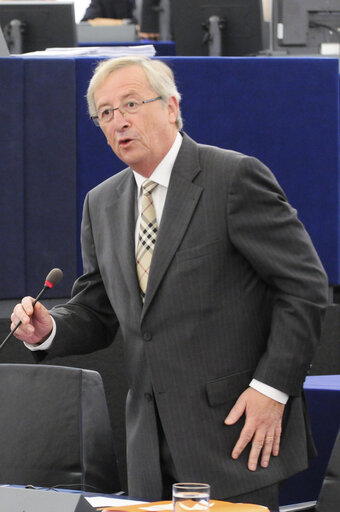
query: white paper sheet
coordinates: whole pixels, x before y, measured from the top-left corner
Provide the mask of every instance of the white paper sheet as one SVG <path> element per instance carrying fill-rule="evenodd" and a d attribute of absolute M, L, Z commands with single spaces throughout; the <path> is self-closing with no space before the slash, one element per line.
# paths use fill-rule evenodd
<path fill-rule="evenodd" d="M 131 500 L 126 499 L 112 498 L 98 496 L 94 497 L 86 497 L 85 495 L 86 500 L 90 503 L 91 506 L 96 508 L 101 507 L 108 507 L 112 506 L 117 507 L 124 507 L 130 505 L 135 505 L 147 503 L 148 502 Z"/>

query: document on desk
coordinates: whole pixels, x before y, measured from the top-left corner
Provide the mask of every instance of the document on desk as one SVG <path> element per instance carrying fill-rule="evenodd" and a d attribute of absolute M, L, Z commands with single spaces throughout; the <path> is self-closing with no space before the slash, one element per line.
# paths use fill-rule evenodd
<path fill-rule="evenodd" d="M 93 497 L 86 497 L 85 495 L 85 499 L 89 502 L 91 506 L 95 508 L 104 507 L 118 507 L 125 508 L 126 506 L 144 504 L 148 502 L 132 500 L 127 499 L 113 498 L 97 496 Z"/>
<path fill-rule="evenodd" d="M 19 55 L 25 57 L 27 56 L 32 57 L 69 57 L 86 56 L 123 57 L 129 55 L 135 55 L 137 54 L 151 57 L 155 55 L 156 51 L 154 45 L 150 44 L 144 45 L 118 46 L 97 46 L 81 47 L 59 48 L 49 48 L 43 51 L 30 52 Z"/>

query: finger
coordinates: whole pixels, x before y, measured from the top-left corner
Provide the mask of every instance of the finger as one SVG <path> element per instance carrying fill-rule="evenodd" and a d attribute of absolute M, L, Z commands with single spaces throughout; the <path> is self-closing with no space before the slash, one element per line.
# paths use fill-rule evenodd
<path fill-rule="evenodd" d="M 17 304 L 14 309 L 12 314 L 11 315 L 11 319 L 12 323 L 16 325 L 19 322 L 23 322 L 21 323 L 26 324 L 30 322 L 30 318 L 25 311 L 21 304 Z"/>
<path fill-rule="evenodd" d="M 270 458 L 272 454 L 274 442 L 274 435 L 267 434 L 264 440 L 263 449 L 262 447 L 261 463 L 261 467 L 265 468 L 269 466 Z"/>
<path fill-rule="evenodd" d="M 274 440 L 272 449 L 272 453 L 274 456 L 278 456 L 279 455 L 280 447 L 281 436 L 282 428 L 280 423 L 276 428 L 275 431 Z"/>
<path fill-rule="evenodd" d="M 34 327 L 31 325 L 23 326 L 23 324 L 21 324 L 21 326 L 15 329 L 15 332 L 13 333 L 15 337 L 21 340 L 27 341 L 31 338 L 35 331 Z M 17 324 L 15 325 L 11 324 L 11 331 L 15 328 Z"/>
<path fill-rule="evenodd" d="M 22 299 L 21 303 L 17 304 L 14 308 L 13 312 L 11 316 L 11 319 L 13 323 L 18 323 L 19 321 L 25 324 L 29 323 L 30 321 L 30 317 L 33 313 L 33 305 L 32 307 L 33 299 L 30 297 L 26 297 Z"/>
<path fill-rule="evenodd" d="M 257 432 L 253 439 L 251 448 L 248 460 L 248 469 L 251 471 L 256 471 L 260 455 L 263 450 L 266 450 L 266 459 L 269 463 L 270 453 L 273 440 L 266 442 L 264 434 Z M 267 447 L 270 442 L 269 455 L 269 459 L 268 456 Z"/>
<path fill-rule="evenodd" d="M 232 453 L 232 457 L 233 459 L 237 459 L 251 441 L 254 435 L 255 430 L 248 427 L 246 425 L 242 430 L 240 434 L 239 438 L 233 449 Z"/>
<path fill-rule="evenodd" d="M 21 302 L 22 307 L 25 312 L 28 316 L 30 316 L 32 315 L 34 310 L 33 305 L 34 299 L 31 297 L 24 297 Z"/>
<path fill-rule="evenodd" d="M 14 314 L 14 310 L 10 317 L 12 323 L 11 324 L 10 328 L 13 329 L 15 325 L 19 322 L 19 320 L 15 313 Z"/>
<path fill-rule="evenodd" d="M 26 315 L 22 322 L 20 318 L 19 318 L 13 313 L 12 312 L 11 318 L 11 322 L 10 329 L 13 330 L 15 329 L 15 334 L 21 334 L 26 333 L 30 334 L 34 332 L 34 327 L 31 322 L 31 318 Z"/>

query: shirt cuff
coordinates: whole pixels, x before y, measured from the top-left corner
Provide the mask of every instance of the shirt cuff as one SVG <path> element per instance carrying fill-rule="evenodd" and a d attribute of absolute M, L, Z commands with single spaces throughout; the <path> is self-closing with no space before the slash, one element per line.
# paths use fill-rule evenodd
<path fill-rule="evenodd" d="M 276 389 L 255 379 L 251 379 L 253 380 L 250 382 L 249 386 L 263 394 L 283 404 L 286 404 L 288 400 L 289 396 L 289 395 L 281 391 Z"/>
<path fill-rule="evenodd" d="M 54 318 L 51 316 L 53 326 L 52 331 L 50 335 L 44 342 L 36 344 L 31 344 L 24 342 L 24 344 L 28 350 L 29 349 L 31 351 L 48 350 L 51 346 L 56 333 L 56 324 Z"/>

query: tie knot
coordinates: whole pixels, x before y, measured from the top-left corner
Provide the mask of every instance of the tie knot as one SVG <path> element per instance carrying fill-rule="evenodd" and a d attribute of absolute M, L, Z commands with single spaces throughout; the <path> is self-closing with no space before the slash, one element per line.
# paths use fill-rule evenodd
<path fill-rule="evenodd" d="M 143 193 L 147 193 L 151 194 L 151 193 L 158 184 L 151 180 L 145 180 L 142 185 Z"/>

